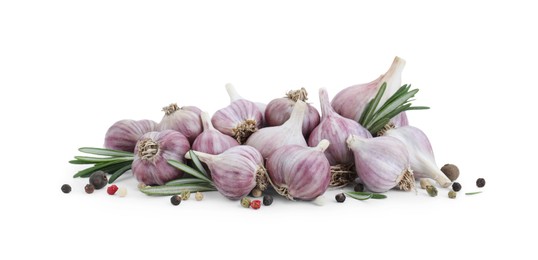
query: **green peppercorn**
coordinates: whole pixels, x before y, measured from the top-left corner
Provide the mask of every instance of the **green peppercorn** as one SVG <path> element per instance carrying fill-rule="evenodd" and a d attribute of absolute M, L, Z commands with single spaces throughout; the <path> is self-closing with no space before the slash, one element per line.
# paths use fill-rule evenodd
<path fill-rule="evenodd" d="M 187 200 L 189 199 L 191 194 L 190 191 L 186 190 L 184 190 L 181 194 L 181 199 L 183 200 Z"/>
<path fill-rule="evenodd" d="M 170 200 L 173 205 L 176 206 L 180 204 L 182 199 L 181 200 L 181 196 L 179 195 L 176 195 L 172 196 Z"/>
<path fill-rule="evenodd" d="M 478 178 L 476 182 L 477 187 L 481 188 L 485 186 L 486 183 L 484 178 Z"/>
<path fill-rule="evenodd" d="M 449 191 L 448 196 L 449 198 L 454 199 L 456 198 L 457 194 L 457 192 L 453 191 Z"/>
<path fill-rule="evenodd" d="M 452 187 L 453 191 L 457 192 L 461 190 L 462 187 L 460 183 L 456 182 L 455 181 L 452 185 Z"/>
<path fill-rule="evenodd" d="M 335 198 L 337 202 L 342 203 L 345 201 L 346 197 L 343 193 L 340 193 L 336 195 Z"/>
<path fill-rule="evenodd" d="M 266 206 L 270 206 L 273 202 L 273 197 L 270 195 L 265 195 L 263 198 L 263 205 Z"/>
<path fill-rule="evenodd" d="M 431 185 L 430 185 L 426 187 L 426 190 L 428 194 L 432 197 L 434 197 L 438 195 L 438 191 L 436 187 Z"/>
<path fill-rule="evenodd" d="M 359 183 L 354 186 L 354 191 L 357 192 L 363 192 L 364 190 L 364 185 L 361 183 Z"/>
<path fill-rule="evenodd" d="M 93 193 L 95 189 L 94 185 L 90 184 L 86 184 L 84 190 L 85 188 L 85 192 L 89 194 L 92 194 Z"/>
<path fill-rule="evenodd" d="M 72 190 L 70 185 L 69 184 L 65 184 L 61 186 L 61 190 L 63 193 L 67 193 L 66 194 L 71 192 L 71 190 Z"/>
<path fill-rule="evenodd" d="M 245 197 L 243 198 L 242 198 L 240 202 L 243 207 L 245 208 L 249 208 L 250 206 L 251 200 L 246 197 Z"/>

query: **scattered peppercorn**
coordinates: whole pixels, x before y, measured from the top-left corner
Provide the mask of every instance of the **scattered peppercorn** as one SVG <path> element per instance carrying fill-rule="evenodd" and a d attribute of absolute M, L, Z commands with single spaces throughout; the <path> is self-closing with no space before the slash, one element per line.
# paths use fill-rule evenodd
<path fill-rule="evenodd" d="M 195 195 L 195 199 L 196 201 L 200 201 L 203 200 L 204 196 L 201 192 L 196 192 Z"/>
<path fill-rule="evenodd" d="M 361 183 L 359 183 L 354 186 L 354 191 L 357 192 L 363 192 L 364 190 L 364 185 Z"/>
<path fill-rule="evenodd" d="M 265 195 L 263 198 L 263 205 L 268 206 L 270 206 L 273 202 L 273 197 L 270 195 Z"/>
<path fill-rule="evenodd" d="M 113 195 L 118 191 L 118 187 L 116 185 L 112 185 L 107 188 L 107 192 L 109 195 Z"/>
<path fill-rule="evenodd" d="M 434 197 L 438 195 L 438 191 L 436 187 L 431 185 L 430 185 L 426 187 L 426 190 L 428 194 L 432 197 Z"/>
<path fill-rule="evenodd" d="M 340 193 L 336 195 L 335 198 L 337 202 L 342 203 L 345 201 L 346 197 L 343 193 Z"/>
<path fill-rule="evenodd" d="M 71 192 L 71 186 L 69 184 L 65 184 L 61 186 L 61 190 L 63 193 L 67 193 L 66 194 Z"/>
<path fill-rule="evenodd" d="M 181 199 L 182 200 L 180 195 L 174 195 L 170 198 L 171 204 L 173 204 L 175 206 L 179 205 L 181 203 Z"/>
<path fill-rule="evenodd" d="M 457 192 L 461 190 L 462 187 L 460 183 L 456 182 L 455 181 L 452 185 L 452 187 L 453 191 Z"/>
<path fill-rule="evenodd" d="M 121 187 L 120 189 L 119 187 L 118 193 L 119 197 L 125 197 L 127 194 L 127 189 L 125 187 Z"/>
<path fill-rule="evenodd" d="M 485 186 L 486 183 L 484 178 L 478 178 L 476 182 L 477 187 L 481 188 Z"/>
<path fill-rule="evenodd" d="M 259 200 L 253 200 L 252 202 L 251 200 L 250 207 L 257 210 L 258 209 L 261 207 L 261 201 Z"/>
<path fill-rule="evenodd" d="M 190 191 L 186 190 L 184 190 L 181 194 L 182 201 L 183 200 L 187 200 L 189 199 L 191 194 Z"/>
<path fill-rule="evenodd" d="M 456 165 L 452 164 L 445 164 L 442 168 L 441 166 L 441 170 L 451 181 L 455 181 L 459 176 L 460 172 L 459 173 L 459 169 Z"/>
<path fill-rule="evenodd" d="M 91 194 L 93 193 L 95 189 L 94 185 L 90 184 L 86 184 L 84 188 L 86 193 Z"/>
<path fill-rule="evenodd" d="M 449 191 L 448 196 L 449 198 L 454 199 L 456 198 L 457 194 L 457 192 L 453 191 Z"/>
<path fill-rule="evenodd" d="M 262 195 L 262 191 L 260 189 L 256 188 L 251 191 L 251 195 L 254 197 L 261 197 Z"/>
<path fill-rule="evenodd" d="M 421 178 L 420 181 L 420 186 L 422 189 L 426 189 L 428 187 L 426 186 L 431 186 L 433 185 L 431 181 L 427 178 Z"/>
<path fill-rule="evenodd" d="M 107 185 L 108 180 L 105 172 L 101 171 L 96 171 L 91 175 L 89 179 L 89 183 L 93 185 L 95 189 L 99 190 Z"/>
<path fill-rule="evenodd" d="M 138 189 L 142 189 L 146 187 L 147 185 L 141 182 L 139 183 L 138 183 L 137 187 Z"/>
<path fill-rule="evenodd" d="M 243 207 L 245 208 L 249 208 L 250 206 L 251 201 L 247 197 L 243 197 L 245 198 L 242 198 L 240 202 Z"/>

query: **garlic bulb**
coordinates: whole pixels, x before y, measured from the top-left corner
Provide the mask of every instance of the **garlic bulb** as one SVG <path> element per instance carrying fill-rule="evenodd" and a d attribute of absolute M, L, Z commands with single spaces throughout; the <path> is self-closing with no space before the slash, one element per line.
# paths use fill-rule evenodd
<path fill-rule="evenodd" d="M 383 136 L 388 136 L 396 138 L 405 144 L 410 156 L 410 164 L 415 176 L 418 178 L 430 178 L 435 180 L 440 185 L 445 188 L 450 186 L 452 182 L 446 176 L 437 166 L 432 147 L 428 138 L 424 132 L 417 128 L 412 126 L 403 126 L 405 127 L 391 128 L 384 131 Z"/>
<path fill-rule="evenodd" d="M 133 120 L 129 120 L 121 120 L 115 123 L 110 127 L 105 135 L 105 140 L 104 147 L 109 149 L 120 150 L 124 151 L 133 152 L 137 142 L 140 137 L 144 134 L 148 132 L 155 131 L 157 127 L 157 123 L 151 120 L 141 120 L 137 121 Z"/>
<path fill-rule="evenodd" d="M 252 133 L 256 132 L 262 125 L 263 117 L 259 109 L 253 102 L 243 99 L 237 99 L 239 100 L 232 101 L 230 105 L 217 111 L 212 117 L 211 121 L 215 128 L 224 134 L 234 137 L 240 144 L 244 143 Z"/>
<path fill-rule="evenodd" d="M 165 113 L 159 125 L 159 130 L 173 130 L 177 131 L 181 133 L 187 138 L 191 144 L 196 138 L 202 131 L 202 127 L 200 117 L 201 110 L 199 108 L 192 106 L 188 106 L 180 107 L 174 103 L 162 109 Z"/>
<path fill-rule="evenodd" d="M 330 165 L 324 153 L 329 145 L 329 140 L 323 140 L 315 147 L 306 147 L 299 145 L 286 145 L 279 148 L 272 153 L 267 160 L 267 169 L 269 173 L 271 183 L 279 194 L 291 200 L 297 199 L 304 200 L 313 200 L 324 193 L 328 189 L 330 178 Z"/>
<path fill-rule="evenodd" d="M 273 151 L 282 146 L 290 144 L 296 144 L 304 147 L 308 146 L 302 132 L 302 124 L 307 108 L 307 104 L 299 99 L 296 103 L 290 117 L 283 125 L 263 128 L 252 134 L 246 142 L 246 144 L 254 147 L 262 154 L 263 158 L 267 158 Z"/>
<path fill-rule="evenodd" d="M 305 88 L 301 88 L 300 90 L 293 91 L 289 91 L 286 95 L 286 97 L 280 98 L 275 99 L 268 103 L 265 112 L 265 121 L 267 126 L 278 126 L 283 124 L 289 119 L 292 112 L 294 106 L 298 99 L 304 102 L 308 99 L 307 92 Z M 305 117 L 303 121 L 302 132 L 305 137 L 308 137 L 313 129 L 318 125 L 320 121 L 320 117 L 319 113 L 316 108 L 307 103 L 308 108 Z"/>
<path fill-rule="evenodd" d="M 230 136 L 223 134 L 214 128 L 210 120 L 209 114 L 206 112 L 201 112 L 201 118 L 204 131 L 194 140 L 192 147 L 192 149 L 198 151 L 211 154 L 219 154 L 234 146 L 240 145 L 235 139 Z"/>
<path fill-rule="evenodd" d="M 347 140 L 348 147 L 353 151 L 355 162 L 356 171 L 361 181 L 367 189 L 373 192 L 384 192 L 396 187 L 406 191 L 410 190 L 414 188 L 414 177 L 410 167 L 409 154 L 404 143 L 393 137 L 384 136 L 373 138 L 364 138 L 359 136 L 351 135 Z"/>
<path fill-rule="evenodd" d="M 240 95 L 232 84 L 229 83 L 225 85 L 225 87 L 230 98 L 230 102 L 237 101 L 235 100 L 245 99 Z M 262 125 L 266 124 L 265 123 L 265 120 L 264 115 L 265 117 L 266 104 L 258 102 L 254 102 L 262 115 Z"/>
<path fill-rule="evenodd" d="M 258 151 L 253 147 L 245 145 L 235 146 L 218 155 L 213 155 L 197 151 L 194 152 L 202 162 L 206 163 L 209 168 L 213 182 L 218 191 L 229 199 L 237 200 L 249 194 L 255 188 L 265 191 L 267 184 L 266 175 L 266 171 L 263 165 L 263 159 Z M 184 156 L 190 159 L 190 155 L 188 153 Z"/>
<path fill-rule="evenodd" d="M 329 98 L 326 89 L 322 88 L 319 91 L 320 104 L 322 112 L 322 116 L 320 124 L 313 130 L 309 138 L 308 143 L 309 146 L 313 146 L 317 144 L 323 139 L 327 139 L 331 144 L 325 152 L 325 154 L 331 165 L 344 164 L 352 164 L 354 159 L 352 151 L 347 146 L 346 140 L 349 135 L 355 135 L 367 138 L 372 138 L 370 132 L 363 127 L 357 122 L 339 115 L 333 110 L 329 102 Z"/>
<path fill-rule="evenodd" d="M 335 111 L 344 117 L 358 121 L 360 118 L 369 101 L 374 97 L 383 83 L 386 82 L 387 86 L 386 90 L 380 101 L 380 104 L 384 104 L 387 99 L 397 91 L 401 86 L 401 75 L 405 65 L 405 60 L 396 56 L 391 66 L 387 72 L 371 82 L 363 84 L 354 85 L 344 89 L 337 94 L 332 100 L 331 104 Z M 404 111 L 393 118 L 391 121 L 394 125 L 399 126 L 407 125 L 408 123 Z"/>
<path fill-rule="evenodd" d="M 168 164 L 167 160 L 175 160 L 180 162 L 184 162 L 183 154 L 187 153 L 190 148 L 188 140 L 184 135 L 179 132 L 171 130 L 166 130 L 159 132 L 149 132 L 143 135 L 136 144 L 134 155 L 134 160 L 132 164 L 132 172 L 138 181 L 147 185 L 161 185 L 171 180 L 178 178 L 182 176 L 182 172 L 178 169 Z"/>

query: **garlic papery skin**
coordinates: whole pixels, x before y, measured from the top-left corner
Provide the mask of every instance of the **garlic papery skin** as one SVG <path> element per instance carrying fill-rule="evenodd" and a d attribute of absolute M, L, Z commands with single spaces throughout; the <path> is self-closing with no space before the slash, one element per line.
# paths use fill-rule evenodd
<path fill-rule="evenodd" d="M 397 139 L 392 137 L 384 136 L 373 138 L 364 138 L 359 136 L 351 135 L 347 140 L 348 147 L 353 151 L 355 162 L 356 171 L 360 180 L 365 186 L 369 190 L 373 192 L 385 192 L 395 187 L 408 191 L 414 188 L 415 183 L 413 173 L 410 167 L 409 154 L 404 143 Z"/>
<path fill-rule="evenodd" d="M 271 183 L 277 192 L 281 195 L 291 200 L 297 199 L 302 200 L 313 200 L 324 193 L 328 188 L 330 180 L 330 166 L 329 162 L 325 156 L 324 152 L 330 144 L 328 140 L 323 140 L 315 147 L 306 147 L 298 145 L 286 145 L 279 148 L 272 153 L 267 160 L 266 166 L 269 174 Z"/>
<path fill-rule="evenodd" d="M 230 102 L 237 101 L 235 100 L 245 99 L 238 93 L 236 89 L 232 84 L 228 83 L 225 86 L 227 92 L 230 98 Z M 254 102 L 262 115 L 262 125 L 265 125 L 265 120 L 264 115 L 265 117 L 265 112 L 267 104 L 259 102 Z"/>
<path fill-rule="evenodd" d="M 157 128 L 157 123 L 151 120 L 140 120 L 138 121 L 126 119 L 127 120 L 121 120 L 113 124 L 107 131 L 105 138 L 104 147 L 109 149 L 120 150 L 129 152 L 133 152 L 135 148 L 137 142 L 140 137 L 144 134 L 148 132 L 155 131 Z"/>
<path fill-rule="evenodd" d="M 307 143 L 302 133 L 302 124 L 307 108 L 307 104 L 299 99 L 296 103 L 289 119 L 283 124 L 279 126 L 267 127 L 263 128 L 252 134 L 246 142 L 246 144 L 254 147 L 262 154 L 263 158 L 268 158 L 274 150 L 285 145 L 296 144 L 307 148 Z"/>
<path fill-rule="evenodd" d="M 159 124 L 159 130 L 174 130 L 179 132 L 183 134 L 188 139 L 191 144 L 202 131 L 202 126 L 200 118 L 201 109 L 193 106 L 188 106 L 180 107 L 175 103 L 165 107 L 161 110 L 165 112 L 165 114 Z"/>
<path fill-rule="evenodd" d="M 195 140 L 192 145 L 192 149 L 198 151 L 215 155 L 223 152 L 234 146 L 240 145 L 239 144 L 236 139 L 222 133 L 215 129 L 212 124 L 208 112 L 202 112 L 201 116 L 203 131 Z"/>
<path fill-rule="evenodd" d="M 396 138 L 405 144 L 410 156 L 410 164 L 416 178 L 430 178 L 436 181 L 441 186 L 445 188 L 450 186 L 452 183 L 441 170 L 437 166 L 431 144 L 428 138 L 424 132 L 418 128 L 411 126 L 403 126 L 405 127 L 391 128 L 387 129 L 383 132 L 383 136 L 388 136 Z"/>
<path fill-rule="evenodd" d="M 316 146 L 322 139 L 327 139 L 331 144 L 325 152 L 325 154 L 331 165 L 343 164 L 345 165 L 352 164 L 354 160 L 353 153 L 347 146 L 346 140 L 349 135 L 355 135 L 370 139 L 372 136 L 368 130 L 361 126 L 358 122 L 344 117 L 336 113 L 331 106 L 329 102 L 329 97 L 326 89 L 322 87 L 319 91 L 320 106 L 322 113 L 321 123 L 311 132 L 308 142 L 308 146 Z"/>
<path fill-rule="evenodd" d="M 211 120 L 214 127 L 221 132 L 234 138 L 241 144 L 244 144 L 251 134 L 257 131 L 262 125 L 263 117 L 257 106 L 252 102 L 245 99 L 237 99 L 239 100 L 232 101 L 230 105 L 217 111 L 213 116 Z"/>
<path fill-rule="evenodd" d="M 374 80 L 368 83 L 355 85 L 344 89 L 335 95 L 331 103 L 332 106 L 337 113 L 347 118 L 352 119 L 358 122 L 368 102 L 374 98 L 382 84 L 386 81 L 387 87 L 379 103 L 384 104 L 390 96 L 392 96 L 401 86 L 401 75 L 406 63 L 405 60 L 396 56 L 391 66 L 386 73 Z M 391 121 L 397 126 L 408 125 L 407 118 L 403 119 L 399 118 L 405 113 L 403 112 L 395 116 Z"/>
<path fill-rule="evenodd" d="M 299 100 L 306 102 L 308 98 L 308 94 L 305 88 L 301 88 L 301 89 L 293 91 L 289 91 L 286 95 L 286 97 L 280 98 L 275 99 L 269 102 L 265 110 L 265 121 L 267 126 L 278 126 L 283 124 L 289 119 L 294 107 L 295 103 Z M 308 108 L 305 116 L 303 120 L 302 131 L 303 135 L 307 138 L 313 129 L 319 124 L 320 120 L 320 116 L 318 110 L 314 107 L 307 103 Z"/>
<path fill-rule="evenodd" d="M 226 197 L 232 200 L 237 200 L 249 194 L 255 187 L 265 191 L 267 185 L 266 172 L 261 154 L 253 147 L 245 145 L 235 146 L 218 155 L 213 155 L 197 151 L 193 151 L 203 163 L 207 164 L 210 171 L 213 182 L 218 191 Z M 190 155 L 188 153 L 184 156 L 190 159 Z"/>
<path fill-rule="evenodd" d="M 134 153 L 134 160 L 132 164 L 132 172 L 138 181 L 147 185 L 162 185 L 171 180 L 181 177 L 183 173 L 178 169 L 169 164 L 167 160 L 175 160 L 180 162 L 184 162 L 184 154 L 190 150 L 190 146 L 187 138 L 182 133 L 172 130 L 164 130 L 160 132 L 148 132 L 141 137 L 137 143 Z"/>

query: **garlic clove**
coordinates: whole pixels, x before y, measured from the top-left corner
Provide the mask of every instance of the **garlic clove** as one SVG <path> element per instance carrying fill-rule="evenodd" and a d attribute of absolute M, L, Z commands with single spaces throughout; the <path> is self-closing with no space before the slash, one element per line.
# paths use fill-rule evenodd
<path fill-rule="evenodd" d="M 234 101 L 228 106 L 217 111 L 213 116 L 211 120 L 212 123 L 215 128 L 224 134 L 231 136 L 237 140 L 241 145 L 245 142 L 251 134 L 257 131 L 262 125 L 263 117 L 257 106 L 252 102 L 244 99 L 240 99 Z"/>
<path fill-rule="evenodd" d="M 207 112 L 201 112 L 201 118 L 204 131 L 194 140 L 192 147 L 192 149 L 198 151 L 211 154 L 219 154 L 225 151 L 234 146 L 240 145 L 239 144 L 236 139 L 222 133 L 213 127 L 211 120 Z"/>
<path fill-rule="evenodd" d="M 385 192 L 395 187 L 408 191 L 414 188 L 414 177 L 410 167 L 409 154 L 404 143 L 397 139 L 392 137 L 384 136 L 373 138 L 368 138 L 352 135 L 347 140 L 348 147 L 353 151 L 355 161 L 355 165 L 358 176 L 367 189 L 373 192 Z"/>
<path fill-rule="evenodd" d="M 328 140 L 323 140 L 315 147 L 306 147 L 299 145 L 285 145 L 275 150 L 269 157 L 266 163 L 270 178 L 270 182 L 279 194 L 291 200 L 297 199 L 304 200 L 313 200 L 323 194 L 328 189 L 330 178 L 330 166 L 329 162 L 325 156 L 324 152 L 330 144 Z"/>
<path fill-rule="evenodd" d="M 405 60 L 396 56 L 391 66 L 387 72 L 376 79 L 368 83 L 351 86 L 340 91 L 332 100 L 331 104 L 336 112 L 344 117 L 358 121 L 360 118 L 369 101 L 374 97 L 383 83 L 386 82 L 387 86 L 386 90 L 379 103 L 383 104 L 401 86 L 401 75 L 406 63 Z M 408 125 L 407 119 L 404 115 L 397 115 L 391 122 L 398 126 Z"/>
<path fill-rule="evenodd" d="M 191 144 L 196 138 L 202 131 L 202 126 L 200 118 L 201 109 L 193 106 L 188 106 L 180 107 L 175 103 L 168 105 L 162 109 L 165 113 L 159 124 L 159 130 L 173 130 L 177 131 L 181 133 L 186 136 Z"/>
<path fill-rule="evenodd" d="M 141 120 L 137 121 L 133 120 L 120 120 L 112 125 L 107 131 L 105 135 L 105 140 L 104 147 L 110 149 L 132 152 L 134 151 L 136 144 L 139 138 L 143 135 L 148 132 L 155 131 L 157 128 L 157 123 L 151 120 Z"/>
<path fill-rule="evenodd" d="M 290 144 L 296 144 L 307 148 L 307 143 L 302 133 L 303 120 L 307 110 L 307 104 L 299 99 L 296 103 L 289 119 L 283 124 L 279 126 L 267 127 L 261 129 L 251 135 L 245 143 L 255 148 L 262 154 L 263 158 L 268 158 L 273 151 L 282 146 Z"/>
<path fill-rule="evenodd" d="M 411 168 L 413 169 L 414 175 L 418 178 L 430 178 L 435 180 L 440 185 L 445 188 L 450 186 L 452 182 L 446 176 L 437 166 L 431 144 L 425 133 L 421 130 L 412 126 L 402 126 L 404 127 L 390 128 L 383 132 L 383 136 L 388 136 L 396 138 L 405 144 L 409 152 Z"/>
<path fill-rule="evenodd" d="M 171 130 L 165 130 L 160 132 L 149 132 L 143 135 L 137 142 L 134 154 L 134 159 L 132 165 L 132 172 L 138 181 L 147 185 L 162 185 L 167 182 L 182 176 L 182 172 L 176 168 L 168 164 L 168 160 L 175 160 L 180 162 L 184 162 L 183 154 L 189 151 L 190 147 L 188 140 L 184 135 L 179 132 Z"/>

